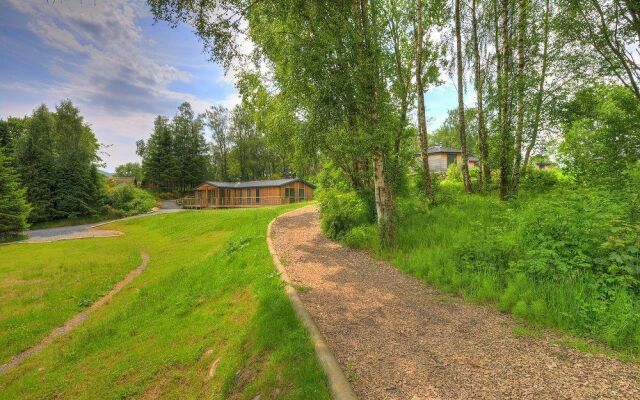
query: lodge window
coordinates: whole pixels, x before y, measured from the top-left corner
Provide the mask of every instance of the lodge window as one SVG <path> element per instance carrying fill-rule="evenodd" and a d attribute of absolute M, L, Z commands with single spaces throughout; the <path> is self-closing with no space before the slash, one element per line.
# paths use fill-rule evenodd
<path fill-rule="evenodd" d="M 299 191 L 299 200 L 304 200 L 305 198 L 305 192 L 304 188 L 300 188 Z"/>
<path fill-rule="evenodd" d="M 447 167 L 452 164 L 457 162 L 457 156 L 454 152 L 454 154 L 447 154 Z"/>
<path fill-rule="evenodd" d="M 295 202 L 295 188 L 285 188 L 285 198 L 287 198 L 289 199 L 289 203 L 291 203 Z"/>
<path fill-rule="evenodd" d="M 256 192 L 255 197 L 256 197 L 255 202 L 256 204 L 260 204 L 260 190 L 259 188 L 255 188 Z"/>
<path fill-rule="evenodd" d="M 251 203 L 251 189 L 247 189 L 246 194 L 246 201 L 247 205 L 250 205 Z"/>

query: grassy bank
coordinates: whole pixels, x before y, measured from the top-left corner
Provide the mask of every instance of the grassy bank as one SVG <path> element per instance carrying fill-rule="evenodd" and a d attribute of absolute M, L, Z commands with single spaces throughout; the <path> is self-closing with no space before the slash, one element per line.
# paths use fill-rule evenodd
<path fill-rule="evenodd" d="M 399 226 L 396 249 L 382 251 L 379 246 L 374 225 L 361 224 L 345 231 L 338 237 L 351 246 L 371 249 L 404 271 L 449 292 L 461 294 L 470 300 L 492 304 L 524 321 L 540 326 L 549 326 L 584 337 L 596 339 L 623 353 L 640 355 L 640 281 L 638 273 L 637 225 L 628 222 L 627 202 L 605 193 L 560 186 L 543 193 L 523 193 L 516 199 L 506 202 L 499 201 L 495 195 L 468 195 L 462 192 L 460 185 L 445 183 L 439 189 L 437 206 L 427 206 L 416 195 L 399 198 Z M 352 202 L 347 208 L 354 215 Z"/>
<path fill-rule="evenodd" d="M 11 357 L 37 343 L 54 328 L 60 326 L 73 315 L 83 310 L 108 291 L 141 261 L 140 253 L 134 249 L 122 246 L 115 240 L 96 241 L 92 239 L 35 245 L 29 244 L 0 247 L 0 257 L 3 261 L 0 265 L 0 343 L 0 364 L 7 362 Z"/>
<path fill-rule="evenodd" d="M 306 332 L 297 320 L 284 292 L 265 243 L 266 225 L 287 207 L 265 209 L 209 211 L 169 214 L 114 223 L 106 227 L 126 232 L 122 237 L 31 245 L 24 259 L 37 252 L 50 259 L 47 268 L 70 263 L 81 265 L 81 259 L 87 256 L 85 267 L 88 276 L 102 258 L 121 257 L 127 266 L 103 280 L 104 284 L 125 274 L 138 263 L 140 251 L 148 252 L 150 259 L 147 269 L 107 305 L 95 313 L 77 330 L 49 346 L 46 350 L 0 377 L 0 392 L 3 398 L 120 398 L 146 397 L 193 398 L 253 398 L 259 394 L 264 398 L 276 397 L 286 399 L 328 399 L 325 379 Z M 9 252 L 16 254 L 28 248 L 23 245 L 0 247 L 0 258 L 4 259 Z M 70 308 L 77 307 L 77 300 L 69 296 L 60 300 Z M 66 250 L 80 244 L 93 247 L 72 254 Z M 77 280 L 86 281 L 85 276 L 76 271 Z M 37 296 L 31 296 L 37 302 L 44 302 Z"/>

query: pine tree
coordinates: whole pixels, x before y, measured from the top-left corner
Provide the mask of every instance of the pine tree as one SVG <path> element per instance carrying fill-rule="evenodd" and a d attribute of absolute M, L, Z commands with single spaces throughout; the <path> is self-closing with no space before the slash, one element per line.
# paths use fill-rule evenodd
<path fill-rule="evenodd" d="M 54 201 L 55 179 L 54 135 L 55 125 L 54 117 L 44 104 L 35 110 L 27 122 L 25 132 L 17 141 L 15 152 L 17 170 L 27 191 L 27 199 L 33 208 L 29 217 L 30 222 L 39 222 L 54 218 L 56 214 Z"/>
<path fill-rule="evenodd" d="M 178 111 L 171 124 L 173 132 L 174 146 L 174 155 L 177 162 L 177 180 L 181 191 L 189 190 L 195 185 L 202 181 L 208 171 L 208 151 L 203 132 L 202 118 L 196 116 L 191 106 L 188 102 L 184 102 L 179 106 Z"/>
<path fill-rule="evenodd" d="M 16 172 L 11 165 L 9 158 L 4 155 L 4 151 L 0 148 L 0 239 L 5 239 L 17 236 L 28 227 L 27 219 L 30 212 L 30 206 L 26 200 L 26 190 L 21 186 Z"/>
<path fill-rule="evenodd" d="M 56 147 L 58 154 L 56 165 L 56 177 L 57 185 L 55 197 L 56 207 L 62 217 L 72 217 L 92 215 L 97 213 L 99 205 L 98 201 L 99 195 L 97 174 L 92 173 L 95 163 L 98 159 L 97 154 L 98 144 L 95 136 L 88 125 L 84 124 L 83 119 L 78 109 L 74 107 L 70 100 L 64 100 L 56 109 Z"/>
<path fill-rule="evenodd" d="M 171 128 L 166 117 L 158 116 L 154 122 L 154 131 L 144 148 L 142 164 L 145 178 L 148 181 L 153 182 L 160 191 L 173 191 L 175 186 L 177 171 L 176 159 L 174 153 L 174 143 Z"/>

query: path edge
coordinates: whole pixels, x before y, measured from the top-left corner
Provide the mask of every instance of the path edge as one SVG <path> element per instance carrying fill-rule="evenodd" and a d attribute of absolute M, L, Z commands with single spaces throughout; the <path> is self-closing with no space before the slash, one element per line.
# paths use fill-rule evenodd
<path fill-rule="evenodd" d="M 291 284 L 291 280 L 280 260 L 276 252 L 272 242 L 272 226 L 279 218 L 308 207 L 315 206 L 315 204 L 310 205 L 286 212 L 275 217 L 269 224 L 267 230 L 267 244 L 273 260 L 282 280 L 285 284 L 285 290 L 298 317 L 303 323 L 310 335 L 317 355 L 328 379 L 330 389 L 333 399 L 338 400 L 357 400 L 357 397 L 335 357 L 326 343 L 324 337 L 308 312 L 305 308 L 296 290 Z"/>

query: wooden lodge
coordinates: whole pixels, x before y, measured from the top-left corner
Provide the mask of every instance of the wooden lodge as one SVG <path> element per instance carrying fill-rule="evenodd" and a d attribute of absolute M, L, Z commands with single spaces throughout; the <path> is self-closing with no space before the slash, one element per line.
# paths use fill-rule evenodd
<path fill-rule="evenodd" d="M 459 149 L 441 146 L 434 146 L 428 148 L 428 158 L 429 168 L 432 173 L 446 173 L 450 165 L 455 163 L 461 166 L 462 162 L 462 151 Z M 479 160 L 469 153 L 468 160 L 468 164 L 469 168 L 474 168 L 479 165 Z M 421 156 L 419 152 L 416 156 L 421 163 Z"/>
<path fill-rule="evenodd" d="M 290 179 L 268 180 L 240 182 L 223 182 L 207 181 L 195 188 L 194 197 L 182 199 L 182 208 L 225 208 L 269 206 L 293 203 L 313 199 L 315 186 L 301 179 Z"/>

